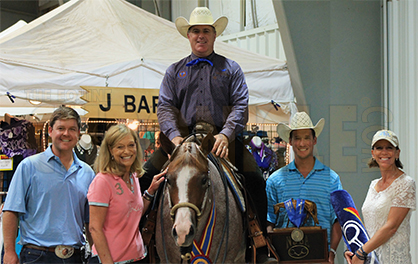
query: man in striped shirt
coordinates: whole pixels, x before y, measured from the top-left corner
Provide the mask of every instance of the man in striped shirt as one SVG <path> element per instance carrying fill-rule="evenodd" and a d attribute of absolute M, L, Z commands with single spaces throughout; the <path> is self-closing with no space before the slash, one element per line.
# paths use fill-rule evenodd
<path fill-rule="evenodd" d="M 291 163 L 275 172 L 268 178 L 266 188 L 268 203 L 268 232 L 276 228 L 283 228 L 287 227 L 288 219 L 288 213 L 282 212 L 276 215 L 274 212 L 274 205 L 292 199 L 303 199 L 315 202 L 317 206 L 319 225 L 323 228 L 327 228 L 329 251 L 329 263 L 334 263 L 335 253 L 342 235 L 341 229 L 330 201 L 330 193 L 336 190 L 343 189 L 339 176 L 331 169 L 320 162 L 313 154 L 314 148 L 317 142 L 317 138 L 323 129 L 325 121 L 322 118 L 314 127 L 309 116 L 304 112 L 299 112 L 293 116 L 290 126 L 280 123 L 277 129 L 280 137 L 292 146 L 295 158 Z M 313 219 L 310 218 L 305 226 L 314 226 Z M 295 227 L 290 220 L 288 227 Z"/>

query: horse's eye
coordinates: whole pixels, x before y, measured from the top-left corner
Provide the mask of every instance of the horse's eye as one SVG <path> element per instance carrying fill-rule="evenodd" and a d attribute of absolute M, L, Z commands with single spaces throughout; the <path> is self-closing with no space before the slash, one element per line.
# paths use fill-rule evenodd
<path fill-rule="evenodd" d="M 202 185 L 206 185 L 208 182 L 208 177 L 203 177 L 202 180 Z"/>

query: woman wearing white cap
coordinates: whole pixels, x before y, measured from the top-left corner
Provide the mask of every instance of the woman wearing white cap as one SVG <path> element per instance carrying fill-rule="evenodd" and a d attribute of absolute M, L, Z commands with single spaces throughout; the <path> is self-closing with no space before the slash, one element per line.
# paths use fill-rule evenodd
<path fill-rule="evenodd" d="M 379 167 L 382 178 L 373 180 L 371 183 L 365 200 L 362 209 L 366 230 L 371 238 L 356 253 L 348 252 L 344 253 L 349 264 L 363 263 L 369 252 L 375 250 L 381 264 L 407 264 L 411 263 L 410 246 L 410 225 L 411 211 L 415 210 L 416 206 L 416 188 L 414 180 L 402 170 L 403 166 L 399 159 L 400 153 L 398 138 L 392 131 L 386 130 L 379 130 L 373 137 L 371 147 L 371 151 L 372 157 L 368 163 L 369 167 Z"/>

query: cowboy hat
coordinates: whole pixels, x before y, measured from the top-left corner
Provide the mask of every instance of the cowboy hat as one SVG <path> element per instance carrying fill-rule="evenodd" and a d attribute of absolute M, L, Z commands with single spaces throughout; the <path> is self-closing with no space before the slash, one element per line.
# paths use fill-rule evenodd
<path fill-rule="evenodd" d="M 190 16 L 190 23 L 183 17 L 178 17 L 175 22 L 177 29 L 181 35 L 187 38 L 187 32 L 191 26 L 200 25 L 209 25 L 214 27 L 216 32 L 217 36 L 221 35 L 225 29 L 228 23 L 228 19 L 224 16 L 220 17 L 214 22 L 213 17 L 211 11 L 206 7 L 196 7 L 192 12 Z"/>
<path fill-rule="evenodd" d="M 314 127 L 313 124 L 310 118 L 306 112 L 297 112 L 293 117 L 289 126 L 283 123 L 279 123 L 278 127 L 277 128 L 277 132 L 282 139 L 287 142 L 289 142 L 289 139 L 291 131 L 295 130 L 308 129 L 312 129 L 315 131 L 315 135 L 317 138 L 322 131 L 325 123 L 325 121 L 322 117 Z"/>

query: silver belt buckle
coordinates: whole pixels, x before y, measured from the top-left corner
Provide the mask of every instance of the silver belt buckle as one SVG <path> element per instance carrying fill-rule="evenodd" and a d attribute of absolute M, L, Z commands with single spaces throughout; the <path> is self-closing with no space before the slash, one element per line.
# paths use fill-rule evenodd
<path fill-rule="evenodd" d="M 55 247 L 55 253 L 59 258 L 63 259 L 67 259 L 71 257 L 74 253 L 74 248 L 70 246 L 60 245 L 59 245 Z"/>

